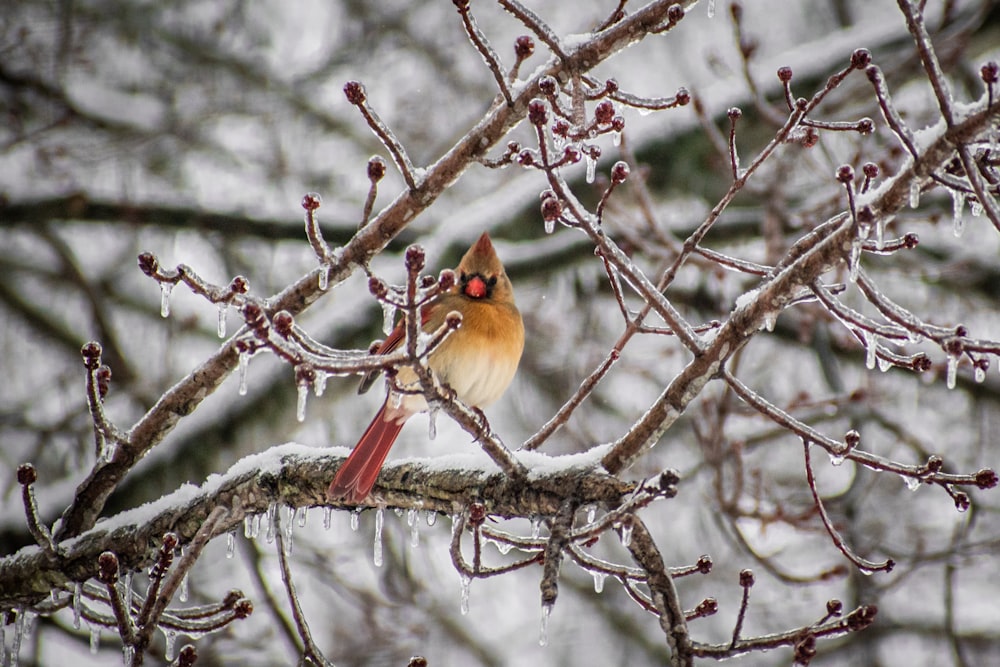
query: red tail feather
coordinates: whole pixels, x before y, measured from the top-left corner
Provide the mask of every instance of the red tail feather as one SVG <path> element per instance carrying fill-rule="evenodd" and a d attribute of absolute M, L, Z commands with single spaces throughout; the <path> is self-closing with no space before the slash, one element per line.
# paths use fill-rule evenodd
<path fill-rule="evenodd" d="M 405 421 L 388 421 L 384 419 L 387 404 L 383 404 L 350 455 L 342 465 L 328 488 L 327 496 L 332 499 L 344 499 L 350 502 L 359 503 L 369 494 L 374 485 L 380 470 Z"/>

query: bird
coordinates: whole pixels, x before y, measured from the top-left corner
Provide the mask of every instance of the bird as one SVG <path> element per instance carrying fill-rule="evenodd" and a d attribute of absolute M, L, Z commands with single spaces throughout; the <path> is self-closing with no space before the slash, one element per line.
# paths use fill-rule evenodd
<path fill-rule="evenodd" d="M 483 408 L 500 398 L 512 381 L 522 356 L 525 338 L 523 320 L 515 304 L 513 288 L 487 232 L 483 232 L 459 262 L 454 286 L 432 299 L 422 310 L 422 332 L 432 332 L 440 328 L 452 311 L 462 314 L 461 324 L 428 357 L 427 364 L 438 380 L 447 385 L 462 402 L 476 408 Z M 383 403 L 351 453 L 338 470 L 327 491 L 329 500 L 359 503 L 369 495 L 389 451 L 407 420 L 413 415 L 428 409 L 427 401 L 419 391 L 399 393 L 390 387 Z M 405 341 L 405 319 L 402 319 L 378 349 L 378 354 L 385 354 L 399 347 Z M 394 382 L 399 387 L 417 386 L 417 376 L 410 367 L 400 367 Z M 380 372 L 372 371 L 362 381 L 359 393 L 366 391 Z"/>

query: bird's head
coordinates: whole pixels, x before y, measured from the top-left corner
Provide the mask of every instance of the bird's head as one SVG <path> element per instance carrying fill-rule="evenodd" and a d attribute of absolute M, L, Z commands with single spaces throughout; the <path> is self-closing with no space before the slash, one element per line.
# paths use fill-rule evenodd
<path fill-rule="evenodd" d="M 513 293 L 512 286 L 496 253 L 488 233 L 484 232 L 463 257 L 456 270 L 457 283 L 456 287 L 459 294 L 469 299 L 476 300 L 513 301 Z"/>

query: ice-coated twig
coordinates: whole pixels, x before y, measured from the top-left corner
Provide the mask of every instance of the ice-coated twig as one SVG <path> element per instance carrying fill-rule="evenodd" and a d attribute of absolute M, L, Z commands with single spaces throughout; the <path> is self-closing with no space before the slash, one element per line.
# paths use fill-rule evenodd
<path fill-rule="evenodd" d="M 890 96 L 883 73 L 877 65 L 870 65 L 866 70 L 866 75 L 873 86 L 880 108 L 887 123 L 892 131 L 899 139 L 911 156 L 915 158 L 919 156 L 911 130 L 905 124 L 895 107 Z"/>
<path fill-rule="evenodd" d="M 783 632 L 742 639 L 734 646 L 727 642 L 723 644 L 706 644 L 694 641 L 690 652 L 694 657 L 719 659 L 736 657 L 757 651 L 797 645 L 806 634 L 818 638 L 831 638 L 866 629 L 874 622 L 878 609 L 873 603 L 857 607 L 845 617 L 834 619 L 822 624 L 806 626 Z"/>
<path fill-rule="evenodd" d="M 323 667 L 332 667 L 333 663 L 329 661 L 314 641 L 309 627 L 301 607 L 289 564 L 280 523 L 280 516 L 276 516 L 277 525 L 275 532 L 276 546 L 281 574 L 281 578 L 286 590 L 294 621 L 300 638 L 303 643 L 303 658 L 310 660 L 314 664 Z"/>
<path fill-rule="evenodd" d="M 956 341 L 960 342 L 961 348 L 958 353 L 976 352 L 985 354 L 1000 355 L 1000 341 L 972 339 L 968 337 L 968 332 L 963 326 L 953 327 L 944 327 L 930 324 L 923 321 L 911 312 L 895 303 L 877 288 L 862 268 L 858 276 L 857 284 L 869 302 L 884 316 L 904 329 L 924 338 L 934 341 L 947 353 L 955 352 L 955 349 L 948 350 L 949 346 L 954 347 Z"/>
<path fill-rule="evenodd" d="M 111 459 L 118 445 L 127 444 L 129 440 L 128 434 L 123 432 L 109 420 L 104 410 L 103 400 L 109 388 L 110 370 L 101 364 L 102 348 L 98 342 L 90 342 L 81 347 L 81 353 L 87 373 L 86 380 L 86 390 L 87 400 L 95 435 L 95 455 L 98 462 Z"/>
<path fill-rule="evenodd" d="M 316 213 L 322 203 L 320 195 L 316 193 L 308 193 L 302 197 L 301 205 L 305 212 L 305 229 L 307 238 L 321 266 L 324 271 L 331 260 L 331 250 L 323 237 Z"/>
<path fill-rule="evenodd" d="M 571 532 L 574 516 L 578 505 L 573 499 L 564 501 L 558 512 L 550 522 L 550 534 L 545 547 L 543 561 L 543 574 L 539 585 L 541 594 L 541 601 L 543 608 L 551 608 L 555 603 L 558 596 L 558 581 L 559 571 L 564 552 L 571 538 Z"/>
<path fill-rule="evenodd" d="M 528 35 L 522 35 L 515 39 L 514 49 L 515 53 L 515 61 L 508 74 L 508 81 L 512 83 L 516 81 L 521 66 L 525 60 L 531 57 L 534 53 L 535 45 L 533 38 Z"/>
<path fill-rule="evenodd" d="M 957 152 L 967 176 L 970 185 L 984 211 L 996 229 L 1000 232 L 1000 207 L 980 172 L 980 168 L 972 156 L 967 144 L 962 143 L 957 146 Z"/>
<path fill-rule="evenodd" d="M 214 285 L 204 280 L 190 267 L 184 264 L 179 264 L 174 270 L 164 269 L 155 255 L 145 251 L 138 256 L 138 264 L 142 272 L 155 280 L 163 287 L 170 287 L 179 283 L 185 284 L 192 292 L 205 298 L 213 304 L 230 304 L 238 307 L 243 305 L 244 301 L 243 297 L 249 290 L 249 284 L 246 278 L 238 275 L 225 287 Z"/>
<path fill-rule="evenodd" d="M 952 96 L 947 82 L 936 55 L 925 25 L 922 9 L 915 7 L 910 0 L 897 0 L 897 4 L 906 21 L 908 30 L 914 39 L 921 62 L 936 97 L 939 109 L 946 123 L 949 127 L 953 126 L 955 121 Z"/>
<path fill-rule="evenodd" d="M 152 571 L 150 588 L 137 623 L 136 648 L 137 652 L 144 651 L 150 642 L 154 631 L 160 623 L 161 618 L 177 591 L 183 579 L 188 573 L 211 538 L 220 532 L 219 527 L 230 512 L 226 507 L 218 506 L 208 515 L 171 572 L 167 573 L 173 558 L 173 551 L 178 542 L 177 536 L 171 533 L 164 536 L 159 558 Z"/>
<path fill-rule="evenodd" d="M 728 150 L 732 176 L 734 181 L 738 180 L 740 175 L 739 164 L 739 159 L 736 144 L 736 128 L 737 122 L 742 116 L 742 112 L 738 107 L 733 107 L 728 110 L 727 115 L 730 121 L 730 127 L 728 137 Z"/>
<path fill-rule="evenodd" d="M 460 574 L 469 578 L 487 578 L 504 574 L 541 562 L 544 556 L 544 542 L 540 540 L 533 540 L 536 544 L 532 545 L 523 541 L 517 544 L 518 549 L 531 553 L 528 557 L 509 564 L 497 567 L 473 566 L 466 562 L 461 550 L 462 536 L 469 521 L 464 513 L 459 515 L 454 526 L 449 551 L 453 565 Z"/>
<path fill-rule="evenodd" d="M 601 95 L 605 95 L 610 99 L 616 101 L 626 106 L 645 111 L 660 111 L 685 106 L 691 102 L 691 95 L 686 88 L 679 88 L 673 97 L 645 97 L 619 90 L 616 84 L 612 92 L 608 92 L 606 87 Z"/>
<path fill-rule="evenodd" d="M 378 183 L 384 178 L 387 167 L 384 159 L 380 156 L 373 156 L 368 160 L 367 167 L 367 175 L 369 182 L 369 190 L 364 204 L 360 224 L 359 222 L 358 229 L 362 229 L 368 224 L 378 192 Z"/>
<path fill-rule="evenodd" d="M 896 474 L 902 477 L 918 479 L 922 482 L 937 484 L 947 491 L 951 485 L 967 485 L 983 489 L 996 487 L 998 481 L 996 473 L 990 469 L 983 469 L 975 473 L 966 475 L 943 473 L 940 468 L 930 469 L 926 466 L 904 465 L 862 450 L 845 442 L 836 441 L 801 421 L 767 400 L 744 384 L 727 369 L 722 372 L 723 379 L 744 402 L 780 426 L 788 430 L 803 440 L 821 446 L 833 457 L 842 457 L 856 462 L 870 468 Z"/>
<path fill-rule="evenodd" d="M 743 569 L 739 575 L 739 582 L 742 589 L 742 595 L 739 609 L 730 644 L 731 649 L 735 647 L 739 641 L 749 603 L 750 591 L 756 581 L 753 572 L 748 569 Z"/>
<path fill-rule="evenodd" d="M 391 130 L 381 119 L 368 102 L 366 92 L 362 84 L 357 81 L 350 81 L 344 85 L 344 92 L 348 102 L 357 107 L 369 126 L 389 152 L 409 189 L 414 192 L 419 186 L 415 168 L 404 148 Z"/>
<path fill-rule="evenodd" d="M 31 463 L 20 464 L 17 470 L 17 480 L 22 490 L 22 500 L 29 532 L 45 553 L 54 558 L 60 555 L 59 547 L 54 543 L 50 530 L 41 520 L 32 486 L 37 480 L 37 471 Z"/>
<path fill-rule="evenodd" d="M 613 348 L 601 363 L 580 385 L 574 393 L 544 425 L 535 432 L 520 448 L 527 450 L 534 450 L 541 446 L 548 438 L 566 423 L 573 412 L 592 392 L 620 357 L 620 353 Z"/>
<path fill-rule="evenodd" d="M 105 585 L 109 603 L 113 611 L 119 635 L 124 645 L 134 649 L 136 640 L 136 627 L 131 614 L 131 609 L 126 608 L 125 601 L 117 585 L 119 577 L 119 562 L 117 556 L 112 551 L 104 551 L 98 559 L 98 579 Z"/>
<path fill-rule="evenodd" d="M 842 554 L 863 572 L 870 573 L 876 571 L 890 572 L 895 566 L 895 561 L 890 558 L 880 563 L 868 560 L 858 555 L 848 546 L 834 526 L 827 513 L 817 488 L 810 455 L 811 445 L 809 439 L 803 437 L 803 446 L 805 454 L 805 465 L 808 483 L 816 507 L 824 525 L 834 544 Z"/>
<path fill-rule="evenodd" d="M 727 192 L 695 231 L 685 239 L 682 249 L 671 265 L 662 275 L 658 285 L 661 291 L 672 284 L 678 272 L 687 259 L 695 250 L 730 203 L 743 188 L 749 179 L 778 147 L 783 143 L 805 115 L 805 110 L 800 106 L 791 112 L 785 123 L 778 131 L 773 139 L 765 146 L 745 169 L 737 173 Z"/>
<path fill-rule="evenodd" d="M 463 25 L 470 40 L 483 58 L 491 72 L 507 104 L 512 105 L 513 99 L 508 83 L 503 73 L 503 68 L 499 56 L 490 44 L 488 40 L 479 27 L 471 11 L 470 0 L 452 0 L 462 18 Z"/>
<path fill-rule="evenodd" d="M 685 613 L 672 577 L 657 546 L 644 522 L 637 517 L 633 517 L 632 536 L 627 547 L 634 561 L 647 572 L 651 603 L 656 612 L 661 629 L 671 650 L 671 664 L 688 667 L 693 665 L 692 645 Z"/>
<path fill-rule="evenodd" d="M 558 36 L 539 16 L 516 0 L 498 0 L 500 6 L 519 20 L 538 37 L 541 41 L 547 45 L 554 55 L 564 61 L 568 57 L 562 46 Z"/>

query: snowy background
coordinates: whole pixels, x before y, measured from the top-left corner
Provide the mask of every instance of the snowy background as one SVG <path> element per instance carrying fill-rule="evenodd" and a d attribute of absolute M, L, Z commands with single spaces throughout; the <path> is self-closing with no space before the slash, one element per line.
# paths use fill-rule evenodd
<path fill-rule="evenodd" d="M 452 2 L 39 2 L 16 0 L 0 16 L 0 191 L 0 557 L 30 544 L 14 471 L 22 461 L 35 463 L 40 516 L 51 525 L 95 460 L 79 346 L 98 339 L 114 374 L 106 411 L 123 429 L 136 421 L 162 393 L 218 348 L 217 309 L 180 286 L 173 291 L 169 318 L 160 318 L 160 291 L 135 265 L 138 252 L 153 251 L 167 268 L 184 262 L 218 285 L 245 274 L 255 295 L 267 297 L 316 267 L 302 228 L 300 200 L 310 190 L 323 195 L 319 218 L 330 245 L 346 243 L 357 227 L 368 186 L 364 168 L 370 155 L 389 156 L 341 91 L 346 80 L 362 80 L 371 103 L 420 166 L 436 160 L 482 116 L 496 94 L 494 81 L 466 37 Z M 713 384 L 625 478 L 638 481 L 671 467 L 681 472 L 680 496 L 642 511 L 669 566 L 682 566 L 711 554 L 714 570 L 678 582 L 686 609 L 716 597 L 720 613 L 690 624 L 698 641 L 728 642 L 739 605 L 738 572 L 751 567 L 757 576 L 743 635 L 774 633 L 817 621 L 830 598 L 879 605 L 878 623 L 863 633 L 824 643 L 814 664 L 968 665 L 1000 660 L 997 493 L 971 489 L 973 509 L 960 514 L 940 487 L 908 489 L 902 478 L 813 456 L 820 489 L 844 537 L 862 556 L 897 560 L 895 572 L 865 577 L 843 559 L 817 519 L 787 520 L 814 507 L 803 473 L 801 444 Z M 419 653 L 433 664 L 665 664 L 668 653 L 656 620 L 633 603 L 619 585 L 567 564 L 542 648 L 537 567 L 472 583 L 464 615 L 461 583 L 448 554 L 451 520 L 385 512 L 382 566 L 373 564 L 374 512 L 352 515 L 313 507 L 292 532 L 296 584 L 316 642 L 338 664 L 400 665 Z M 472 167 L 371 264 L 391 284 L 405 279 L 401 250 L 419 240 L 433 269 L 449 267 L 483 230 L 489 230 L 512 277 L 529 338 L 512 389 L 486 413 L 505 444 L 515 449 L 550 417 L 606 355 L 623 328 L 620 314 L 589 242 L 568 228 L 546 236 L 536 203 L 545 181 L 537 171 Z M 867 370 L 862 342 L 821 311 L 792 307 L 740 354 L 737 374 L 751 387 L 837 440 L 857 428 L 867 450 L 912 465 L 938 452 L 956 474 L 997 466 L 1000 390 L 995 358 L 983 383 L 963 364 L 954 391 L 945 389 L 946 358 L 939 348 L 925 346 L 935 366 L 927 373 Z M 355 378 L 331 378 L 323 397 L 309 397 L 304 423 L 297 422 L 292 369 L 265 354 L 250 363 L 247 396 L 240 396 L 235 374 L 132 470 L 104 509 L 109 517 L 224 472 L 245 457 L 291 442 L 311 448 L 352 446 L 382 399 L 377 390 L 357 397 Z M 742 33 L 756 42 L 748 68 L 760 95 L 784 108 L 776 68 L 791 66 L 797 95 L 809 97 L 862 46 L 886 72 L 897 106 L 914 130 L 935 122 L 936 110 L 896 3 L 886 0 L 746 0 Z M 903 160 L 862 73 L 837 90 L 818 115 L 829 120 L 875 119 L 875 136 L 827 132 L 812 150 L 790 144 L 730 206 L 705 243 L 713 249 L 763 264 L 845 203 L 833 175 L 839 165 L 874 160 L 891 175 Z M 1000 232 L 966 209 L 963 236 L 952 233 L 952 199 L 938 188 L 892 221 L 887 236 L 920 233 L 920 252 L 864 261 L 884 291 L 935 325 L 964 324 L 978 339 L 1000 339 Z M 712 18 L 703 1 L 669 34 L 647 38 L 591 72 L 638 96 L 670 96 L 685 86 L 724 135 L 727 107 L 743 107 L 739 154 L 747 163 L 775 131 L 755 110 L 728 7 L 720 0 Z M 190 600 L 207 603 L 238 587 L 255 602 L 255 614 L 197 642 L 201 664 L 293 665 L 297 654 L 277 618 L 289 614 L 272 542 L 238 533 L 227 555 L 227 538 L 214 539 L 190 574 Z M 691 106 L 647 115 L 626 109 L 626 141 L 648 181 L 659 232 L 683 240 L 725 192 L 732 177 Z M 585 452 L 625 433 L 689 359 L 680 346 L 655 335 L 631 341 L 614 371 L 542 450 L 551 455 Z M 957 101 L 980 97 L 979 65 L 1000 55 L 1000 14 L 995 3 L 962 0 L 928 8 L 928 25 Z M 316 338 L 334 347 L 364 349 L 382 333 L 382 313 L 359 270 L 296 320 Z M 22 665 L 109 665 L 121 658 L 120 642 L 106 631 L 96 655 L 69 610 L 40 620 L 21 650 Z M 723 320 L 756 279 L 690 262 L 666 295 L 693 322 Z M 632 197 L 614 201 L 607 228 L 652 277 L 668 259 Z M 433 441 L 423 416 L 407 424 L 390 459 L 479 452 L 468 435 L 441 415 Z M 615 2 L 526 3 L 560 35 L 584 34 L 606 17 Z M 524 26 L 497 6 L 473 2 L 476 19 L 507 65 Z M 391 163 L 374 210 L 385 206 L 406 186 Z M 600 191 L 585 183 L 583 163 L 564 171 L 584 200 L 595 201 Z M 605 537 L 592 553 L 611 562 L 629 563 L 627 550 Z M 785 649 L 741 658 L 737 664 L 790 665 Z M 540 43 L 520 72 L 525 77 L 549 58 Z M 604 136 L 601 173 L 623 154 Z M 513 520 L 501 529 L 530 535 L 529 520 Z M 510 136 L 529 146 L 533 132 L 522 125 Z M 227 334 L 239 328 L 239 315 L 229 310 Z M 843 301 L 862 310 L 856 288 Z"/>

